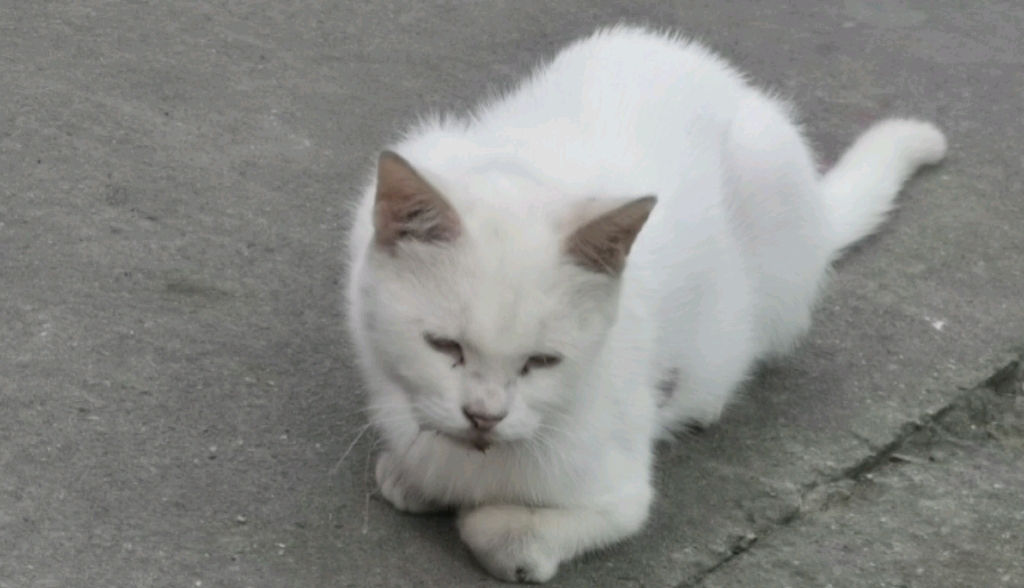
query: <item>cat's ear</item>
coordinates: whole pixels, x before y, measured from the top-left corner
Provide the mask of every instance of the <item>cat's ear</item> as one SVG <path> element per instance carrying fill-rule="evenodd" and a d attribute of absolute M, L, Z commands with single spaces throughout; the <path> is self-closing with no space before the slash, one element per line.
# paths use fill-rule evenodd
<path fill-rule="evenodd" d="M 565 243 L 566 254 L 576 264 L 589 270 L 614 276 L 619 276 L 625 267 L 626 259 L 636 238 L 657 202 L 656 196 L 645 196 L 627 202 L 587 220 L 570 234 Z"/>
<path fill-rule="evenodd" d="M 428 243 L 449 242 L 457 238 L 461 232 L 461 224 L 458 214 L 446 199 L 414 170 L 405 159 L 391 151 L 385 151 L 379 156 L 376 199 L 374 213 L 375 242 L 382 247 L 393 251 L 398 242 L 405 240 L 415 240 Z"/>

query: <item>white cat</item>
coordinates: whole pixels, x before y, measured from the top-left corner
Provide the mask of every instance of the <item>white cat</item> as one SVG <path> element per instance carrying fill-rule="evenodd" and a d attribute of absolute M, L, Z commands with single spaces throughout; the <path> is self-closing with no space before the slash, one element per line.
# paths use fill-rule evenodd
<path fill-rule="evenodd" d="M 633 535 L 644 525 L 652 499 L 652 444 L 676 426 L 716 419 L 757 359 L 788 350 L 809 325 L 812 307 L 838 254 L 882 223 L 902 184 L 919 166 L 938 162 L 947 150 L 943 134 L 928 122 L 889 119 L 869 129 L 823 178 L 786 104 L 749 85 L 742 74 L 706 48 L 671 35 L 618 25 L 570 45 L 515 90 L 462 118 L 425 120 L 380 157 L 376 173 L 358 205 L 350 242 L 349 324 L 369 392 L 371 417 L 387 445 L 375 468 L 382 495 L 398 509 L 413 512 L 457 507 L 460 534 L 480 562 L 495 576 L 510 581 L 547 581 L 562 561 Z"/>

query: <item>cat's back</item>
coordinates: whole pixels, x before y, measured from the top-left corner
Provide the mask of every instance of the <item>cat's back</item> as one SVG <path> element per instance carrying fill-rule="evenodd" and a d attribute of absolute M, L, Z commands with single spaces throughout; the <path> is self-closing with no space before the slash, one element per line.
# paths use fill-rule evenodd
<path fill-rule="evenodd" d="M 560 178 L 570 184 L 596 182 L 606 184 L 619 172 L 636 181 L 639 161 L 653 162 L 661 154 L 679 156 L 687 130 L 690 136 L 711 126 L 728 124 L 738 104 L 749 89 L 739 72 L 704 46 L 675 35 L 622 25 L 600 30 L 566 47 L 507 94 L 485 103 L 466 119 L 431 119 L 409 134 L 402 148 L 410 159 L 463 169 L 501 153 L 532 164 L 536 172 L 550 179 Z"/>
<path fill-rule="evenodd" d="M 717 105 L 725 93 L 732 93 L 744 85 L 741 76 L 725 61 L 700 44 L 673 34 L 655 32 L 641 27 L 620 25 L 602 29 L 567 46 L 548 63 L 541 66 L 513 92 L 484 110 L 483 121 L 504 124 L 520 121 L 525 125 L 535 124 L 555 116 L 565 116 L 583 123 L 595 123 L 604 119 L 635 115 L 637 110 L 667 101 L 679 106 L 687 104 Z"/>

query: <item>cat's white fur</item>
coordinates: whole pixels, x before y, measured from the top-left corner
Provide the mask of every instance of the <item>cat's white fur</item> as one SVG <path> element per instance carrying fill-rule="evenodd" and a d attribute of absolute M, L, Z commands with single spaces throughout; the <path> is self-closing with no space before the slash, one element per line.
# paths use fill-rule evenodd
<path fill-rule="evenodd" d="M 387 443 L 375 470 L 383 496 L 399 509 L 415 512 L 457 507 L 460 534 L 482 565 L 505 580 L 547 581 L 562 561 L 635 534 L 644 524 L 651 500 L 652 443 L 676 426 L 716 419 L 758 359 L 788 350 L 809 326 L 812 309 L 833 262 L 843 249 L 877 229 L 901 187 L 920 165 L 937 163 L 947 151 L 943 134 L 930 123 L 889 119 L 870 128 L 823 178 L 787 104 L 748 84 L 743 75 L 703 46 L 671 35 L 619 25 L 572 44 L 513 91 L 462 119 L 434 119 L 420 123 L 393 147 L 452 207 L 460 220 L 458 236 L 437 242 L 408 239 L 387 250 L 375 238 L 376 178 L 362 196 L 351 233 L 348 320 L 370 397 L 371 418 Z M 565 243 L 570 233 L 593 216 L 644 194 L 659 198 L 633 246 L 622 274 L 595 272 L 567 259 Z M 506 411 L 483 452 L 457 439 L 474 429 L 460 407 L 477 400 Z M 465 350 L 464 365 L 425 343 L 425 333 L 459 342 Z M 558 354 L 563 362 L 520 376 L 522 363 L 533 353 Z"/>

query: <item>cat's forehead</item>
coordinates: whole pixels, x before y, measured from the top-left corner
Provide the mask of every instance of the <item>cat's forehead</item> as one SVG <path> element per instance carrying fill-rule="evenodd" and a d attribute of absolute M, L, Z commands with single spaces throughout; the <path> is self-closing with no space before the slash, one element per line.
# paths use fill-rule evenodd
<path fill-rule="evenodd" d="M 558 191 L 537 181 L 527 171 L 500 162 L 473 169 L 471 173 L 450 175 L 438 178 L 438 188 L 450 199 L 462 222 L 462 240 L 452 251 L 458 262 L 444 266 L 439 286 L 451 296 L 452 310 L 457 308 L 459 328 L 464 336 L 478 347 L 497 354 L 518 353 L 537 344 L 555 317 L 562 316 L 571 297 L 564 295 L 568 286 L 563 231 L 556 219 L 564 204 Z"/>
<path fill-rule="evenodd" d="M 475 253 L 462 305 L 467 336 L 496 349 L 529 346 L 540 336 L 553 315 L 559 314 L 565 302 L 560 281 L 559 269 L 560 261 L 556 245 L 549 241 L 543 247 L 526 232 L 510 235 L 515 230 L 503 230 L 504 238 Z"/>
<path fill-rule="evenodd" d="M 519 284 L 523 278 L 522 274 L 530 275 L 550 269 L 559 261 L 564 236 L 556 221 L 558 211 L 564 207 L 561 196 L 553 189 L 537 183 L 530 177 L 492 171 L 485 173 L 470 174 L 460 182 L 460 197 L 454 201 L 462 220 L 467 239 L 465 252 L 470 256 L 477 272 L 488 275 L 488 279 Z"/>
<path fill-rule="evenodd" d="M 463 276 L 457 277 L 465 288 L 460 288 L 463 329 L 478 345 L 493 348 L 496 352 L 535 345 L 551 321 L 569 301 L 564 294 L 564 270 L 557 240 L 511 220 L 505 223 L 477 227 L 483 232 L 468 244 Z"/>
<path fill-rule="evenodd" d="M 450 170 L 437 176 L 443 193 L 449 194 L 453 192 L 464 202 L 476 202 L 490 205 L 513 214 L 524 209 L 531 208 L 561 199 L 566 192 L 538 174 L 534 167 L 518 159 L 509 157 L 496 157 L 477 162 L 468 162 L 456 170 Z"/>

